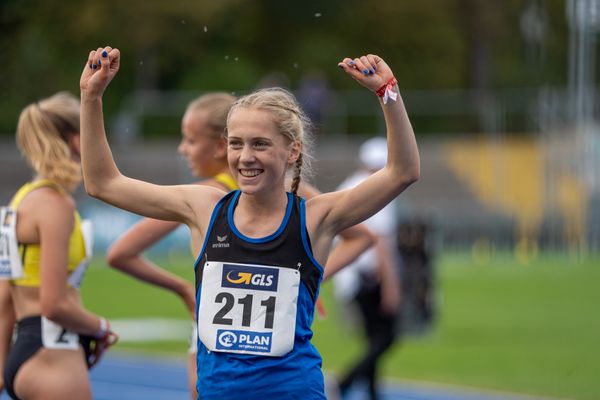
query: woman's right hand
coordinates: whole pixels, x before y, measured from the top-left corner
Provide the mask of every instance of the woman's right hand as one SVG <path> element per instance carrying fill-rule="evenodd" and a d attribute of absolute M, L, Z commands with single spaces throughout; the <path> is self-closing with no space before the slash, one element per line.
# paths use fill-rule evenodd
<path fill-rule="evenodd" d="M 88 358 L 88 363 L 90 369 L 97 365 L 100 360 L 105 353 L 112 345 L 116 344 L 119 339 L 119 335 L 115 332 L 109 329 L 104 337 L 97 338 L 93 339 L 92 343 L 91 352 Z"/>
<path fill-rule="evenodd" d="M 80 79 L 80 86 L 82 101 L 84 97 L 89 98 L 101 98 L 106 88 L 118 71 L 120 64 L 120 53 L 118 49 L 107 46 L 103 48 L 99 48 L 90 52 L 85 66 Z"/>

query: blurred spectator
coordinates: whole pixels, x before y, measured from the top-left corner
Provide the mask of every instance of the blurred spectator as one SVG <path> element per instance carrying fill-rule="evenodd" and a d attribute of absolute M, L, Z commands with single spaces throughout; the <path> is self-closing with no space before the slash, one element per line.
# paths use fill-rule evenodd
<path fill-rule="evenodd" d="M 391 203 L 364 223 L 377 238 L 377 244 L 366 252 L 353 263 L 334 275 L 334 290 L 337 298 L 347 307 L 356 307 L 359 311 L 367 342 L 366 350 L 362 356 L 339 381 L 342 397 L 357 380 L 366 380 L 370 399 L 377 399 L 377 365 L 380 358 L 393 343 L 396 337 L 396 315 L 400 299 L 400 285 L 394 246 L 396 225 L 396 208 L 394 203 Z M 346 179 L 338 189 L 342 190 L 356 186 L 371 174 L 382 168 L 386 164 L 387 154 L 387 144 L 385 139 L 379 137 L 368 140 L 361 146 L 360 157 L 363 167 Z"/>
<path fill-rule="evenodd" d="M 398 227 L 397 243 L 402 262 L 403 326 L 405 330 L 422 331 L 428 327 L 432 321 L 434 316 L 433 301 L 433 279 L 432 254 L 427 238 L 430 228 L 424 221 L 414 220 L 401 223 Z"/>
<path fill-rule="evenodd" d="M 301 105 L 310 118 L 318 132 L 322 124 L 324 114 L 328 111 L 332 95 L 325 75 L 321 71 L 313 70 L 305 73 L 301 79 L 298 89 L 297 94 L 298 99 Z"/>

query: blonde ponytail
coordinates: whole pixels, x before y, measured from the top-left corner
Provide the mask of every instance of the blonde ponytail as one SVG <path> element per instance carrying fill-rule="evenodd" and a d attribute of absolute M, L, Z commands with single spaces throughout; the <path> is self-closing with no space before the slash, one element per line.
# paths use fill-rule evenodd
<path fill-rule="evenodd" d="M 40 177 L 54 181 L 66 187 L 75 187 L 81 180 L 80 164 L 73 159 L 68 143 L 71 136 L 79 133 L 79 101 L 71 94 L 64 92 L 60 92 L 48 98 L 29 105 L 23 109 L 18 121 L 16 137 L 17 146 L 29 164 Z"/>

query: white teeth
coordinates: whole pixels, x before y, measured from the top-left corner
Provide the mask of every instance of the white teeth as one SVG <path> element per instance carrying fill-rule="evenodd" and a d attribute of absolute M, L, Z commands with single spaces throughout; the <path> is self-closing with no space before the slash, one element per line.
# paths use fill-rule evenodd
<path fill-rule="evenodd" d="M 254 177 L 260 174 L 261 172 L 261 170 L 255 170 L 257 169 L 249 170 L 241 170 L 240 168 L 240 174 L 245 177 Z"/>

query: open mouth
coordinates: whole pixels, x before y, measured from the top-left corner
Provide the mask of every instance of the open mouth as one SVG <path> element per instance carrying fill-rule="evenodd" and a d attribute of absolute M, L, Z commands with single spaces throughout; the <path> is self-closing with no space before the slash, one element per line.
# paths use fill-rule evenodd
<path fill-rule="evenodd" d="M 261 174 L 264 171 L 261 169 L 240 169 L 238 170 L 241 176 L 249 178 L 255 177 Z"/>

